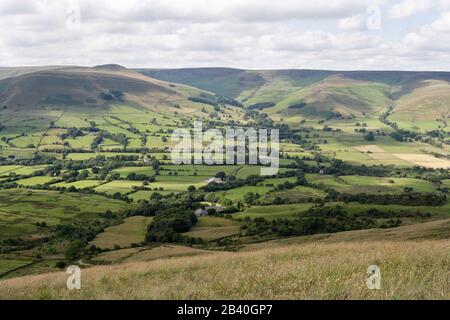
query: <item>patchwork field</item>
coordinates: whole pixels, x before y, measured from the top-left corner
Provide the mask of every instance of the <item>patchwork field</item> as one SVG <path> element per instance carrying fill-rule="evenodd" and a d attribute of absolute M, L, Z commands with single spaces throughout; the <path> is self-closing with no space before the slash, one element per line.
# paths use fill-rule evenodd
<path fill-rule="evenodd" d="M 7 166 L 0 166 L 0 177 L 7 177 L 13 175 L 27 175 L 32 174 L 37 171 L 45 169 L 47 167 L 46 165 L 34 166 L 9 165 L 5 165 Z"/>
<path fill-rule="evenodd" d="M 436 186 L 428 181 L 418 179 L 408 178 L 375 177 L 361 176 L 343 176 L 339 177 L 327 175 L 313 174 L 307 174 L 306 176 L 309 181 L 316 184 L 320 184 L 334 189 L 339 192 L 356 193 L 390 193 L 395 192 L 399 193 L 404 191 L 404 188 L 408 187 L 417 192 L 431 192 L 436 191 Z"/>
<path fill-rule="evenodd" d="M 85 195 L 74 193 L 62 193 L 51 191 L 16 189 L 10 189 L 8 190 L 0 190 L 0 239 L 19 237 L 27 235 L 38 234 L 47 231 L 47 227 L 41 227 L 35 224 L 45 222 L 47 226 L 54 226 L 58 224 L 70 222 L 76 219 L 87 219 L 96 217 L 98 214 L 103 213 L 108 210 L 115 211 L 123 210 L 125 207 L 125 202 L 92 195 Z"/>
<path fill-rule="evenodd" d="M 156 299 L 447 299 L 450 192 L 450 148 L 448 94 L 449 74 L 428 72 L 345 72 L 302 70 L 241 70 L 225 68 L 132 70 L 116 65 L 92 67 L 64 67 L 9 71 L 0 70 L 0 280 L 0 298 L 71 299 Z M 194 131 L 194 121 L 203 121 L 203 128 L 224 130 L 231 128 L 279 129 L 281 158 L 278 174 L 262 178 L 259 165 L 175 165 L 171 158 L 172 133 L 179 128 Z M 67 275 L 59 270 L 70 263 L 83 266 L 83 289 L 76 292 L 63 291 Z M 383 277 L 383 291 L 368 291 L 365 285 L 367 265 L 381 265 Z M 197 207 L 223 205 L 227 210 L 214 215 L 194 217 Z M 213 177 L 221 177 L 221 181 L 206 186 Z"/>

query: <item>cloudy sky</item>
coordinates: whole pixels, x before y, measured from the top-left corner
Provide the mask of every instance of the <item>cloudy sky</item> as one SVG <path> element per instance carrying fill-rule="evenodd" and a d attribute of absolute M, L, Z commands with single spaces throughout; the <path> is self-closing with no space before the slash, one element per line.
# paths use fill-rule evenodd
<path fill-rule="evenodd" d="M 353 69 L 382 70 L 441 70 L 450 71 L 450 0 L 281 0 L 91 0 L 0 0 L 0 66 L 63 65 L 93 65 L 109 63 L 117 63 L 129 67 L 180 67 L 223 66 L 254 69 L 295 68 L 344 70 Z"/>

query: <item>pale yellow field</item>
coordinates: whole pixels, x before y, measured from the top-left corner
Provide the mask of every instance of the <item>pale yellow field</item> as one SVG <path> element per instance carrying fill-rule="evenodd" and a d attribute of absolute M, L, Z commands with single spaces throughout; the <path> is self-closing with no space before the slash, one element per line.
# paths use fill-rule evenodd
<path fill-rule="evenodd" d="M 326 244 L 318 243 L 288 246 L 235 253 L 219 252 L 213 254 L 124 264 L 113 266 L 99 266 L 82 270 L 81 291 L 71 291 L 66 288 L 67 275 L 63 272 L 5 280 L 0 282 L 0 298 L 37 299 L 449 299 L 448 283 L 450 256 L 449 258 L 449 240 L 417 241 L 397 241 L 345 242 Z M 370 265 L 378 265 L 381 270 L 381 290 L 369 290 L 366 285 L 367 269 Z"/>
<path fill-rule="evenodd" d="M 425 154 L 410 154 L 390 153 L 386 151 L 382 148 L 376 145 L 363 145 L 352 148 L 369 156 L 371 159 L 378 160 L 395 160 L 399 159 L 419 166 L 438 169 L 441 168 L 450 168 L 450 160 L 435 157 L 431 155 Z"/>
<path fill-rule="evenodd" d="M 364 146 L 359 146 L 352 148 L 358 151 L 367 155 L 370 159 L 375 160 L 395 160 L 399 159 L 392 154 L 387 152 L 382 148 L 376 145 L 362 145 Z"/>
<path fill-rule="evenodd" d="M 376 160 L 397 160 L 399 159 L 392 154 L 388 153 L 369 153 L 368 156 L 373 159 Z"/>
<path fill-rule="evenodd" d="M 358 146 L 353 148 L 356 149 L 356 150 L 364 153 L 368 152 L 377 153 L 385 153 L 386 151 L 380 147 L 376 145 L 365 145 L 363 146 Z"/>
<path fill-rule="evenodd" d="M 203 254 L 214 253 L 214 251 L 203 250 L 179 245 L 160 245 L 160 246 L 140 248 L 134 248 L 124 249 L 102 253 L 92 260 L 95 262 L 108 263 L 137 262 L 149 261 L 168 258 L 190 256 Z"/>
<path fill-rule="evenodd" d="M 394 154 L 397 158 L 413 163 L 416 165 L 424 167 L 433 168 L 450 168 L 450 160 L 443 159 L 434 157 L 434 156 L 423 154 Z"/>

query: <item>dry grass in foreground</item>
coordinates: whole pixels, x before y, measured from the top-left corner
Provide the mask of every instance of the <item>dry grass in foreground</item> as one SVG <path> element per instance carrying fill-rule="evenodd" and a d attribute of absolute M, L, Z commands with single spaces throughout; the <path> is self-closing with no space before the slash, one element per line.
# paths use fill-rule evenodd
<path fill-rule="evenodd" d="M 228 253 L 219 252 L 215 254 L 193 257 L 186 257 L 110 266 L 93 267 L 82 271 L 82 289 L 78 291 L 68 291 L 65 284 L 67 275 L 65 273 L 30 276 L 0 282 L 0 298 L 39 299 L 252 299 L 449 299 L 449 241 L 445 240 L 416 242 L 410 241 L 386 241 L 293 245 L 250 252 Z M 382 278 L 382 289 L 375 291 L 366 288 L 366 271 L 368 266 L 374 264 L 380 266 Z"/>

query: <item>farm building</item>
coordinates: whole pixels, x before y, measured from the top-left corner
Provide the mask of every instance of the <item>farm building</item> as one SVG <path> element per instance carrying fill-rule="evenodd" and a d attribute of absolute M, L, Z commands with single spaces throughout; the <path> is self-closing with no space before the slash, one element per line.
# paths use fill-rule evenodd
<path fill-rule="evenodd" d="M 225 207 L 221 206 L 207 206 L 209 207 L 205 207 L 205 209 L 200 208 L 195 211 L 195 215 L 198 217 L 204 216 L 208 215 L 208 211 L 211 210 L 215 210 L 217 213 L 222 212 L 225 210 Z"/>
<path fill-rule="evenodd" d="M 204 209 L 200 208 L 196 210 L 195 211 L 195 215 L 198 217 L 206 216 L 207 215 L 207 211 Z"/>
<path fill-rule="evenodd" d="M 218 213 L 224 211 L 225 209 L 225 207 L 221 206 L 207 206 L 209 207 L 205 207 L 206 212 L 207 211 L 210 210 L 214 210 Z"/>
<path fill-rule="evenodd" d="M 210 183 L 222 184 L 225 182 L 220 178 L 213 177 L 205 181 L 209 184 Z"/>

